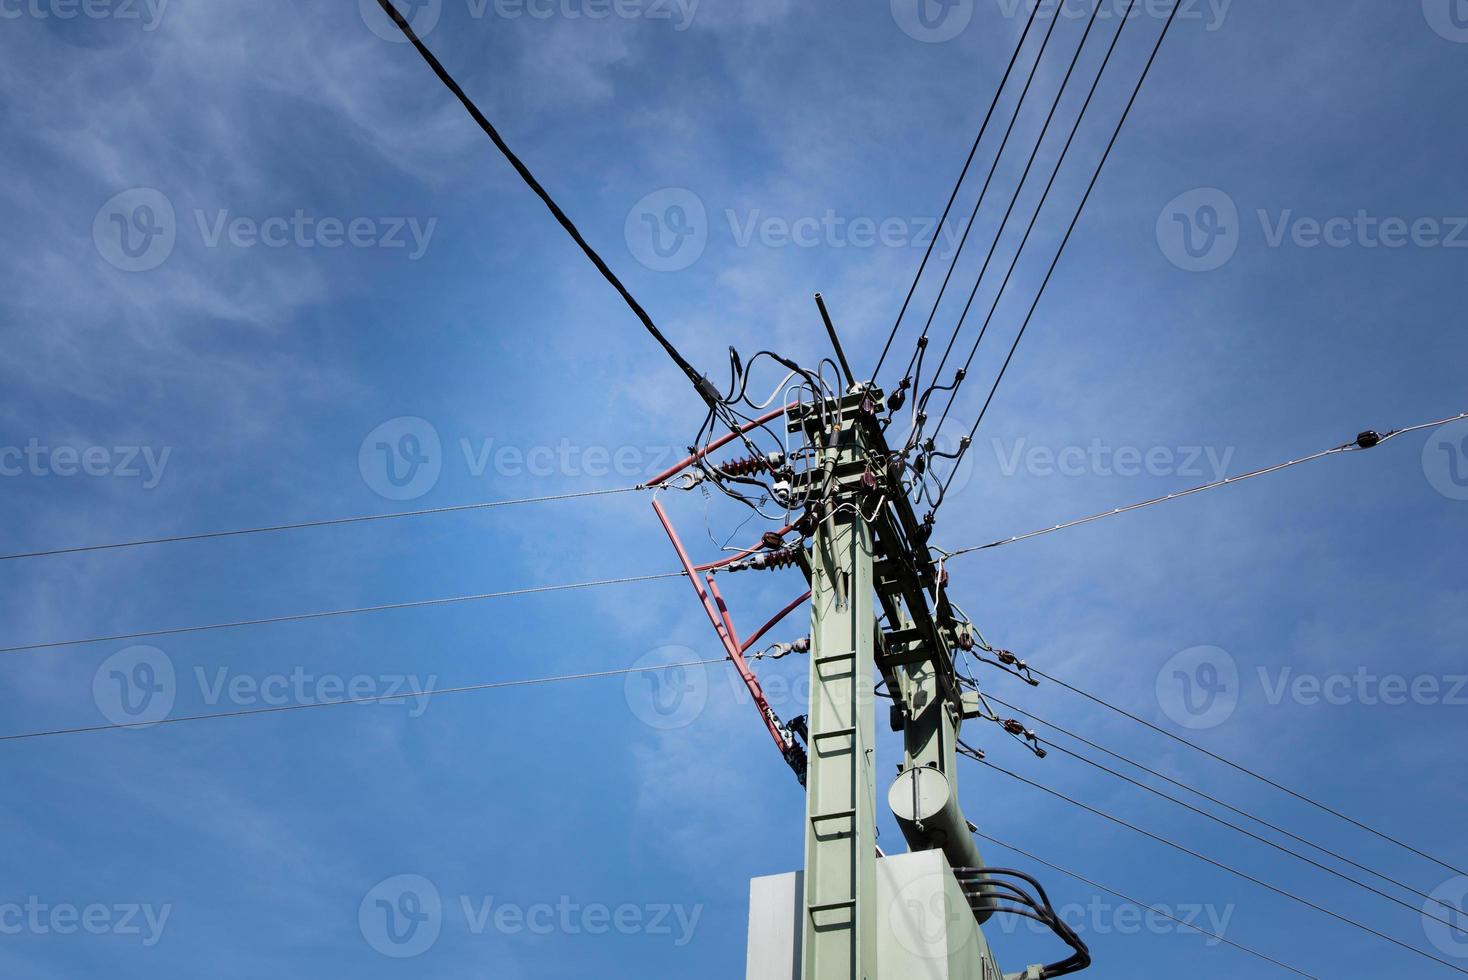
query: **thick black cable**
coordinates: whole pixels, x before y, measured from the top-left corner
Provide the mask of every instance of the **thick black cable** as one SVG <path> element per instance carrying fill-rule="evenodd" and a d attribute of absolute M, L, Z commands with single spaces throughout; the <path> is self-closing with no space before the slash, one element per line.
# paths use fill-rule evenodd
<path fill-rule="evenodd" d="M 1015 339 L 978 417 L 969 432 L 968 441 L 962 445 L 952 470 L 942 490 L 945 496 L 957 472 L 963 454 L 971 443 L 1013 358 L 1019 344 L 1039 305 L 1094 190 L 1155 62 L 1182 5 L 1183 0 L 1175 0 L 1174 6 L 1160 33 L 1156 43 L 1083 197 L 1026 317 Z"/>
<path fill-rule="evenodd" d="M 1147 774 L 1195 795 L 1211 803 L 1252 821 L 1272 831 L 1311 848 L 1459 915 L 1465 915 L 1464 911 L 1425 892 L 1381 872 L 1359 863 L 1333 850 L 1281 827 L 1267 820 L 1224 801 L 1204 791 L 1158 771 L 1039 716 L 1028 710 L 1009 703 L 986 691 L 985 699 L 1026 717 L 1035 722 Z M 1049 740 L 1042 740 L 1061 751 L 1067 751 Z"/>
<path fill-rule="evenodd" d="M 1176 850 L 1304 906 L 1375 936 L 1392 944 L 1468 976 L 1468 970 L 1449 961 L 1373 928 L 1359 921 L 1343 915 L 1224 863 L 1217 861 L 1161 835 L 1155 834 L 1119 818 L 1067 796 L 1041 784 L 1027 779 L 983 759 L 974 759 L 980 764 L 1050 795 L 1060 800 Z"/>
<path fill-rule="evenodd" d="M 556 220 L 628 306 L 655 340 L 689 379 L 702 397 L 713 409 L 719 404 L 714 386 L 688 362 L 662 333 L 647 312 L 586 239 L 529 169 L 512 150 L 493 125 L 419 37 L 391 0 L 378 0 L 379 4 L 421 56 L 440 81 L 449 89 L 524 181 L 546 206 Z"/>
<path fill-rule="evenodd" d="M 330 618 L 376 612 L 429 607 L 501 598 L 507 598 L 620 584 L 634 583 L 683 577 L 687 574 L 682 571 L 598 580 L 576 583 L 533 587 L 503 591 L 298 614 L 212 624 L 153 630 L 103 636 L 0 647 L 0 654 L 7 654 L 97 643 L 129 640 Z"/>
<path fill-rule="evenodd" d="M 380 514 L 307 521 L 247 528 L 160 537 L 155 538 L 0 555 L 0 561 L 56 556 L 223 538 L 322 527 L 336 526 L 505 507 L 532 503 L 549 502 L 624 493 L 651 488 L 644 485 L 456 505 Z"/>
<path fill-rule="evenodd" d="M 486 683 L 420 691 L 274 706 L 164 718 L 156 721 L 112 724 L 37 731 L 0 736 L 0 743 L 59 736 L 134 729 L 141 730 L 163 725 L 271 714 L 344 705 L 406 700 L 472 692 L 530 686 L 569 681 L 709 665 L 724 662 L 727 658 L 712 659 L 660 665 L 647 665 L 605 671 Z"/>
<path fill-rule="evenodd" d="M 1036 920 L 1046 924 L 1058 938 L 1072 948 L 1072 956 L 1063 961 L 1043 967 L 1041 972 L 1044 978 L 1058 977 L 1085 970 L 1093 963 L 1089 948 L 1079 935 L 1056 911 L 1043 885 L 1032 875 L 1020 870 L 994 866 L 986 866 L 981 868 L 966 868 L 956 867 L 952 869 L 962 888 L 967 883 L 978 885 L 978 891 L 964 891 L 965 897 L 1019 902 L 1033 910 Z M 1030 896 L 1023 888 L 1005 879 L 1013 877 L 1035 889 L 1035 897 Z M 1008 891 L 1008 895 L 995 894 L 996 890 Z M 981 907 L 975 907 L 979 911 L 986 911 Z"/>
<path fill-rule="evenodd" d="M 1166 730 L 1098 697 L 1031 666 L 1032 673 L 1166 737 L 1311 806 L 1316 808 L 1376 837 L 1399 847 L 1457 874 L 1463 875 L 1468 873 L 1446 862 L 1348 816 L 1341 812 L 1302 794 L 1178 735 Z"/>
<path fill-rule="evenodd" d="M 975 836 L 987 842 L 1007 849 L 1026 858 L 1110 895 L 1115 898 L 1173 921 L 1204 936 L 1220 942 L 1309 980 L 1321 980 L 1321 978 L 1285 963 L 1259 951 L 1211 932 L 1165 911 L 1154 905 L 1147 904 L 1037 856 L 1016 846 L 976 831 Z"/>
<path fill-rule="evenodd" d="M 997 88 L 993 99 L 939 222 L 905 300 L 882 351 L 871 377 L 876 379 L 895 339 L 904 316 L 940 237 L 943 228 L 964 182 L 1012 72 L 1017 63 L 1042 4 L 1037 0 L 1007 68 Z"/>

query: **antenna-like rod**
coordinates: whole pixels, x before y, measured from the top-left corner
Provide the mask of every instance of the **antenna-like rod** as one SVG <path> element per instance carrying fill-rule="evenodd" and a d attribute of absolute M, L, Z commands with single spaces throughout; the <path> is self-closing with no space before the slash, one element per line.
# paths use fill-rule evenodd
<path fill-rule="evenodd" d="M 814 297 L 840 366 L 850 387 L 856 387 L 856 381 L 843 349 L 831 318 L 822 296 L 818 291 Z"/>

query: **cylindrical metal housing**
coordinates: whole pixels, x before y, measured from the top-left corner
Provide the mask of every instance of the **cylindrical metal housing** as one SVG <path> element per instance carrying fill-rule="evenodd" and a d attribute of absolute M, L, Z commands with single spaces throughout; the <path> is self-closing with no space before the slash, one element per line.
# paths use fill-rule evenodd
<path fill-rule="evenodd" d="M 889 804 L 912 850 L 942 849 L 951 867 L 974 869 L 984 867 L 981 854 L 965 819 L 952 784 L 942 771 L 929 766 L 906 769 L 898 776 L 889 790 Z M 990 913 L 975 913 L 981 923 L 990 917 Z M 979 883 L 976 878 L 971 886 L 976 891 Z"/>

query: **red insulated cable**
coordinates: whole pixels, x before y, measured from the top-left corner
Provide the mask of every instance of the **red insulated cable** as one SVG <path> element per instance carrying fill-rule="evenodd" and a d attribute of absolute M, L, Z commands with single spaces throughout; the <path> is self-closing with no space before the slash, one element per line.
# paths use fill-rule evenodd
<path fill-rule="evenodd" d="M 770 630 L 787 616 L 811 597 L 811 592 L 808 590 L 785 607 L 744 641 L 741 646 L 741 652 L 746 651 Z"/>
<path fill-rule="evenodd" d="M 766 547 L 762 538 L 760 543 L 718 560 L 707 564 L 696 566 L 696 570 L 700 572 L 712 571 L 726 566 L 755 553 Z M 794 529 L 794 525 L 787 525 L 775 532 L 778 537 L 782 538 Z"/>
<path fill-rule="evenodd" d="M 736 432 L 731 432 L 711 442 L 700 450 L 662 473 L 647 481 L 646 486 L 657 486 L 742 435 L 760 426 L 768 423 L 786 414 L 795 403 L 772 410 L 745 425 Z"/>

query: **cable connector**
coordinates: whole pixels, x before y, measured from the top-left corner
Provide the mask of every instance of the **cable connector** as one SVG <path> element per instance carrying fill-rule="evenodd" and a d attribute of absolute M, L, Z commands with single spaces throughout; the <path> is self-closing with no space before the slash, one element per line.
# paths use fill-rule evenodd
<path fill-rule="evenodd" d="M 755 659 L 780 659 L 793 653 L 806 654 L 810 649 L 810 638 L 806 636 L 789 643 L 776 643 L 755 655 Z"/>
<path fill-rule="evenodd" d="M 984 761 L 987 757 L 984 751 L 968 745 L 960 741 L 954 750 L 959 754 L 978 761 Z"/>
<path fill-rule="evenodd" d="M 997 665 L 1008 669 L 1017 676 L 1033 687 L 1039 687 L 1039 682 L 1025 661 L 1020 659 L 1010 651 L 998 648 L 989 650 L 998 661 Z"/>
<path fill-rule="evenodd" d="M 1375 448 L 1383 441 L 1383 437 L 1377 431 L 1369 430 L 1359 434 L 1355 443 L 1358 448 L 1363 449 L 1368 449 Z"/>
<path fill-rule="evenodd" d="M 710 405 L 723 404 L 724 397 L 714 382 L 706 375 L 697 375 L 696 385 L 700 393 Z"/>
<path fill-rule="evenodd" d="M 704 482 L 708 477 L 702 469 L 691 469 L 680 474 L 662 486 L 679 490 L 688 491 Z"/>
<path fill-rule="evenodd" d="M 1012 719 L 998 721 L 1006 732 L 1018 739 L 1035 754 L 1037 758 L 1044 759 L 1047 755 L 1046 750 L 1042 748 L 1035 732 L 1026 728 L 1019 721 Z"/>
<path fill-rule="evenodd" d="M 780 727 L 787 739 L 787 746 L 783 753 L 787 763 L 795 773 L 802 787 L 806 786 L 808 765 L 807 751 L 800 743 L 801 742 L 809 743 L 808 721 L 807 716 L 802 715 L 794 718 Z M 797 743 L 795 736 L 799 736 L 800 741 Z"/>
<path fill-rule="evenodd" d="M 887 407 L 890 412 L 895 412 L 900 410 L 906 399 L 906 394 L 911 384 L 911 378 L 904 378 L 896 390 L 887 398 Z"/>

